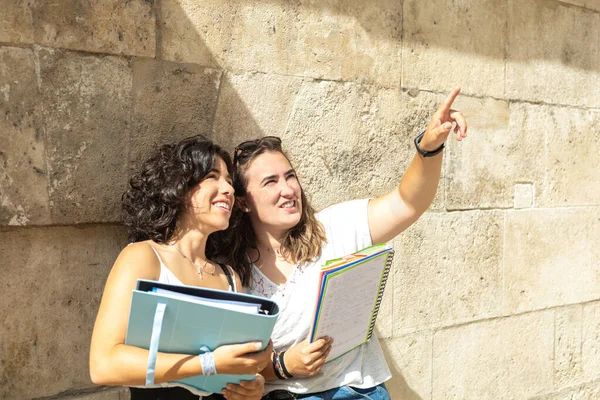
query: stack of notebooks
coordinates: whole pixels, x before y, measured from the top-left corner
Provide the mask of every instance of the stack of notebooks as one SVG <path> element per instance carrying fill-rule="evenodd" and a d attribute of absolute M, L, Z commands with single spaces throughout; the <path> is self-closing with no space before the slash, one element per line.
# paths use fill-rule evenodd
<path fill-rule="evenodd" d="M 326 336 L 332 337 L 334 341 L 330 354 L 327 361 L 331 361 L 367 342 L 372 336 L 380 305 L 393 258 L 393 250 L 385 244 L 372 246 L 342 258 L 328 261 L 321 269 L 319 284 L 319 294 L 316 300 L 313 325 L 310 334 L 310 342 L 314 341 L 321 337 Z"/>

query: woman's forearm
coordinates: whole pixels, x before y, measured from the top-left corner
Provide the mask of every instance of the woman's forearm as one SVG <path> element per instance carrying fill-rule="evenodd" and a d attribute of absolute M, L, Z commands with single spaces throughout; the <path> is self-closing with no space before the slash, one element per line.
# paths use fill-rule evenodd
<path fill-rule="evenodd" d="M 103 355 L 90 357 L 90 375 L 93 383 L 103 385 L 127 385 L 136 386 L 145 384 L 148 355 L 148 350 L 122 344 L 114 346 L 112 350 Z M 198 356 L 192 355 L 162 353 L 157 353 L 154 383 L 160 383 L 183 379 L 203 373 Z"/>
<path fill-rule="evenodd" d="M 443 157 L 443 152 L 433 157 L 424 157 L 417 153 L 406 171 L 398 188 L 401 197 L 406 206 L 415 213 L 414 217 L 417 218 L 427 210 L 433 201 L 439 184 Z"/>

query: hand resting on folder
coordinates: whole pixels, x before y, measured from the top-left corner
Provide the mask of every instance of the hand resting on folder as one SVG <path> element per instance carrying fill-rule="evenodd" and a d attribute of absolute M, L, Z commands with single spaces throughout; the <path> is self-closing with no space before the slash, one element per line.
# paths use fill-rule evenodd
<path fill-rule="evenodd" d="M 224 290 L 241 289 L 239 277 L 233 270 L 210 261 L 207 249 L 210 233 L 227 228 L 234 199 L 231 184 L 231 162 L 228 154 L 219 147 L 198 136 L 160 148 L 142 167 L 140 172 L 131 178 L 129 190 L 123 195 L 124 218 L 132 244 L 123 249 L 111 270 L 106 283 L 92 336 L 90 351 L 90 375 L 94 383 L 104 385 L 143 386 L 146 381 L 149 351 L 143 348 L 125 345 L 126 334 L 132 295 L 138 279 L 144 279 Z M 221 346 L 212 351 L 217 374 L 255 374 L 270 362 L 271 343 L 251 342 Z M 154 382 L 158 384 L 204 374 L 199 354 L 173 354 L 158 352 L 154 372 Z M 228 386 L 222 393 L 227 399 L 260 399 L 264 389 L 264 379 L 257 374 L 256 379 Z"/>

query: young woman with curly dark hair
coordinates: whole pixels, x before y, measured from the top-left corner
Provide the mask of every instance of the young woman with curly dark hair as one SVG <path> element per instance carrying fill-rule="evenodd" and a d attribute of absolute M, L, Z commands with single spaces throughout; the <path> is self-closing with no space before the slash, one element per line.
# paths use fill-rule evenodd
<path fill-rule="evenodd" d="M 195 136 L 176 143 L 162 146 L 130 180 L 130 187 L 123 196 L 124 221 L 132 243 L 121 252 L 108 277 L 93 332 L 90 353 L 90 375 L 94 383 L 105 385 L 144 385 L 149 351 L 124 344 L 132 293 L 139 278 L 168 283 L 191 285 L 224 290 L 241 290 L 240 278 L 230 267 L 212 262 L 206 245 L 211 243 L 211 233 L 227 229 L 234 202 L 234 192 L 231 179 L 232 167 L 230 156 L 218 146 L 200 136 Z M 271 347 L 258 353 L 261 343 L 251 343 L 223 346 L 213 350 L 216 372 L 230 374 L 254 374 L 263 369 L 270 361 Z M 156 361 L 155 382 L 160 386 L 171 386 L 168 382 L 203 374 L 199 355 L 159 353 Z M 193 394 L 182 388 L 157 389 L 132 389 L 132 399 L 195 399 L 207 393 L 197 392 Z M 264 386 L 264 378 L 256 374 L 256 380 L 229 386 L 222 392 L 226 399 L 260 399 Z M 207 398 L 224 398 L 218 394 Z"/>

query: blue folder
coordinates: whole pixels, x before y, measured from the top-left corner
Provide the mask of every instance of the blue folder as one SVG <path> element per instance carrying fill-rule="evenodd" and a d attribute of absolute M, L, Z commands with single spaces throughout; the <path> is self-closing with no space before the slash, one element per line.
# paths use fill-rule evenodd
<path fill-rule="evenodd" d="M 188 286 L 174 285 L 139 279 L 133 294 L 125 344 L 143 348 L 150 350 L 148 373 L 146 384 L 151 385 L 154 381 L 154 365 L 157 351 L 168 353 L 177 353 L 197 355 L 201 352 L 201 348 L 205 346 L 212 351 L 222 345 L 259 341 L 263 343 L 263 349 L 267 346 L 279 312 L 278 304 L 268 299 L 239 293 Z M 154 292 L 154 287 L 181 293 L 212 299 L 236 301 L 260 305 L 261 313 L 251 314 L 195 303 L 182 299 L 173 299 Z M 238 383 L 242 380 L 253 380 L 255 375 L 238 375 L 218 374 L 213 376 L 200 375 L 177 381 L 206 392 L 218 393 L 229 383 Z"/>

